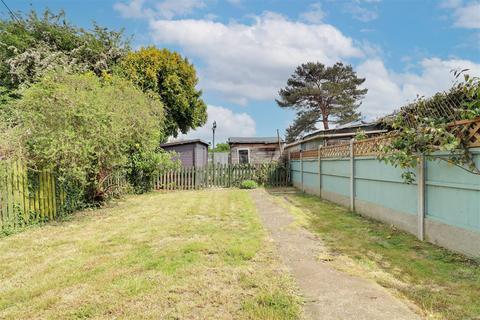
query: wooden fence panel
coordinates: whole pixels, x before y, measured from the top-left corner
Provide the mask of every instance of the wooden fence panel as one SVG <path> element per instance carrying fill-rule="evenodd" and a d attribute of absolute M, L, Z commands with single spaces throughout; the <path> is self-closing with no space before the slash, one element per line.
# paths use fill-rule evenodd
<path fill-rule="evenodd" d="M 26 164 L 21 161 L 4 160 L 0 162 L 0 230 L 9 230 L 31 224 L 57 219 L 61 214 L 69 212 L 75 209 L 76 203 L 76 199 L 68 197 L 66 192 L 59 183 L 57 178 L 52 172 L 45 170 L 39 171 L 27 168 Z M 115 174 L 108 178 L 104 183 L 105 190 L 124 190 L 127 185 L 125 173 L 120 174 Z"/>
<path fill-rule="evenodd" d="M 43 172 L 39 173 L 35 172 L 29 178 L 29 170 L 23 162 L 19 161 L 2 161 L 0 164 L 0 229 L 10 228 L 11 229 L 36 222 L 43 217 L 54 219 L 57 214 L 57 205 L 55 179 L 51 173 L 47 172 Z"/>
<path fill-rule="evenodd" d="M 258 180 L 262 174 L 265 185 L 278 187 L 279 186 L 285 186 L 289 185 L 289 177 L 287 168 L 276 164 L 256 165 L 239 165 L 217 164 L 218 165 L 198 168 L 192 167 L 183 167 L 176 170 L 170 170 L 162 174 L 157 175 L 152 183 L 155 190 L 190 190 L 215 187 L 221 188 L 238 187 L 243 180 Z"/>

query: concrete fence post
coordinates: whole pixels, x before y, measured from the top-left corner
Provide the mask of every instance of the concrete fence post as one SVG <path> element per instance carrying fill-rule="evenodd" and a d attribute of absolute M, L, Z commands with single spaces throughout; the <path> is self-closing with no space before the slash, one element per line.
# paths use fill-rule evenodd
<path fill-rule="evenodd" d="M 322 180 L 321 163 L 321 155 L 322 147 L 320 144 L 318 147 L 318 179 L 319 195 L 320 199 L 322 196 Z"/>
<path fill-rule="evenodd" d="M 355 179 L 354 174 L 355 176 L 354 163 L 354 139 L 351 139 L 350 142 L 350 209 L 352 212 L 355 211 Z"/>
<path fill-rule="evenodd" d="M 285 180 L 286 178 L 286 186 L 289 186 L 291 182 L 292 171 L 291 160 L 291 154 L 289 149 L 288 151 L 288 157 L 287 170 Z"/>
<path fill-rule="evenodd" d="M 303 154 L 303 150 L 300 150 L 300 157 L 301 167 L 300 172 L 301 170 L 301 188 L 302 192 L 305 192 L 304 185 L 304 171 Z"/>
<path fill-rule="evenodd" d="M 418 226 L 418 239 L 424 241 L 424 235 L 425 203 L 425 170 L 426 168 L 425 163 L 425 159 L 424 155 L 420 155 L 418 159 L 418 174 L 417 178 L 418 198 L 417 220 Z"/>

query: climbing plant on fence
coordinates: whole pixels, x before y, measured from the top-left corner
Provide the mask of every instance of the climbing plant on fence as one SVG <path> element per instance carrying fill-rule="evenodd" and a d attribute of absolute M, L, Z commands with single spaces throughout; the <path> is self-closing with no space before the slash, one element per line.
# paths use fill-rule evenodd
<path fill-rule="evenodd" d="M 378 159 L 407 170 L 401 175 L 406 182 L 413 182 L 415 178 L 413 170 L 417 164 L 417 160 L 420 155 L 424 156 L 428 159 L 438 158 L 449 162 L 473 173 L 480 174 L 480 169 L 476 167 L 473 157 L 469 149 L 480 137 L 480 121 L 480 79 L 463 74 L 464 81 L 458 83 L 447 93 L 439 93 L 428 99 L 420 97 L 415 102 L 404 107 L 393 116 L 385 119 L 385 123 L 393 129 L 378 149 Z M 457 73 L 457 77 L 462 75 Z"/>

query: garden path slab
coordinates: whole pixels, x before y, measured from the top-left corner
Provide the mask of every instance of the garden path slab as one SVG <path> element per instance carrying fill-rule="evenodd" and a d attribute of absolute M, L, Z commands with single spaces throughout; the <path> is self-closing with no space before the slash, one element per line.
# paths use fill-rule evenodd
<path fill-rule="evenodd" d="M 410 308 L 407 303 L 395 297 L 384 288 L 373 281 L 355 276 L 336 270 L 326 261 L 319 261 L 318 257 L 321 252 L 327 250 L 321 240 L 303 227 L 293 226 L 294 218 L 289 211 L 272 200 L 270 196 L 264 190 L 258 189 L 250 192 L 264 225 L 275 242 L 282 260 L 289 269 L 296 280 L 305 299 L 305 314 L 312 319 L 354 319 L 359 320 L 392 319 L 401 320 L 422 319 Z"/>

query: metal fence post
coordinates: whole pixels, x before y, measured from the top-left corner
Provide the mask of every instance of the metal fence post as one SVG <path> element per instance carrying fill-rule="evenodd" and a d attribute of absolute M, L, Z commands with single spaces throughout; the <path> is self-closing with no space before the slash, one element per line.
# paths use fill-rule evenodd
<path fill-rule="evenodd" d="M 355 175 L 354 164 L 354 139 L 351 139 L 350 142 L 350 209 L 352 212 L 355 211 L 355 180 L 354 173 Z"/>
<path fill-rule="evenodd" d="M 420 155 L 418 159 L 418 175 L 417 179 L 418 197 L 418 213 L 417 211 L 418 217 L 417 221 L 418 223 L 418 239 L 424 241 L 424 229 L 425 207 L 425 159 L 424 155 Z"/>

